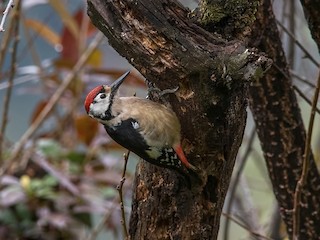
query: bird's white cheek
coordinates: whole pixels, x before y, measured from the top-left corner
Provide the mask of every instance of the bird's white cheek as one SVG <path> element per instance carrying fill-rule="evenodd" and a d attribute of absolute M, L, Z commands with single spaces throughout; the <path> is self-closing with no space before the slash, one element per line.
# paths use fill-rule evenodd
<path fill-rule="evenodd" d="M 89 115 L 94 117 L 95 116 L 99 116 L 104 115 L 108 108 L 108 104 L 105 103 L 101 101 L 102 102 L 94 103 L 96 104 L 91 104 Z"/>

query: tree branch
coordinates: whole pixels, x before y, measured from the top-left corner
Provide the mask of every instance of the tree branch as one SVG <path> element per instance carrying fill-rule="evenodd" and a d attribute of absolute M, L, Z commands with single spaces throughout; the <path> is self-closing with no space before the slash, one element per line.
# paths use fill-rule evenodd
<path fill-rule="evenodd" d="M 121 216 L 121 224 L 123 228 L 123 233 L 125 237 L 125 239 L 128 239 L 129 236 L 126 224 L 126 220 L 124 208 L 123 191 L 122 193 L 124 183 L 125 181 L 125 177 L 127 166 L 129 156 L 130 152 L 131 151 L 127 151 L 127 153 L 123 155 L 124 161 L 124 165 L 123 169 L 122 178 L 119 185 L 118 184 L 117 189 L 119 193 L 120 206 Z"/>
<path fill-rule="evenodd" d="M 179 86 L 179 90 L 167 99 L 178 116 L 182 127 L 182 144 L 189 160 L 204 171 L 204 184 L 196 185 L 188 189 L 184 179 L 175 172 L 157 167 L 144 162 L 140 163 L 137 168 L 129 233 L 132 239 L 168 239 L 172 238 L 189 239 L 215 239 L 217 235 L 221 211 L 237 152 L 242 140 L 246 117 L 246 94 L 249 81 L 254 78 L 258 78 L 268 62 L 266 58 L 247 48 L 239 41 L 228 42 L 206 31 L 189 18 L 191 14 L 176 1 L 168 0 L 151 1 L 147 0 L 128 1 L 122 0 L 109 1 L 99 0 L 88 0 L 88 13 L 94 23 L 107 37 L 110 44 L 133 65 L 154 85 L 160 89 L 172 89 Z"/>
<path fill-rule="evenodd" d="M 300 213 L 300 206 L 305 203 L 301 202 L 302 191 L 305 186 L 307 182 L 310 165 L 310 161 L 314 160 L 311 158 L 310 160 L 311 150 L 311 142 L 315 117 L 319 95 L 320 87 L 320 75 L 319 75 L 312 103 L 311 113 L 310 116 L 306 141 L 304 152 L 304 157 L 301 175 L 296 187 L 294 196 L 293 217 L 293 224 L 292 239 L 296 239 L 295 240 L 299 239 L 301 226 L 300 219 L 301 218 Z"/>
<path fill-rule="evenodd" d="M 14 0 L 9 0 L 9 1 L 6 7 L 4 13 L 3 11 L 3 16 L 0 23 L 0 32 L 4 32 L 5 31 L 4 26 L 7 16 L 11 7 L 12 9 L 14 6 Z"/>
<path fill-rule="evenodd" d="M 250 44 L 268 53 L 273 59 L 274 63 L 271 69 L 267 73 L 264 78 L 254 82 L 250 89 L 250 103 L 254 118 L 256 123 L 258 135 L 262 146 L 274 192 L 278 201 L 281 215 L 286 225 L 290 237 L 292 237 L 293 229 L 293 220 L 294 214 L 292 210 L 295 204 L 294 195 L 296 191 L 297 183 L 301 175 L 304 156 L 304 151 L 306 144 L 306 135 L 300 111 L 294 91 L 292 87 L 292 82 L 283 50 L 272 9 L 271 1 L 267 1 L 263 0 L 257 15 L 257 20 L 253 29 Z M 315 164 L 312 153 L 310 153 L 309 164 L 310 162 L 309 172 L 301 194 L 302 203 L 300 207 L 300 239 L 313 239 L 320 235 L 320 216 L 312 213 L 319 211 L 320 205 L 320 191 L 319 187 L 320 177 Z"/>
<path fill-rule="evenodd" d="M 3 104 L 2 120 L 0 130 L 0 163 L 4 162 L 3 161 L 3 147 L 4 139 L 8 118 L 10 99 L 11 101 L 11 96 L 14 78 L 16 73 L 17 64 L 16 63 L 18 45 L 20 37 L 19 36 L 19 22 L 21 6 L 21 2 L 19 1 L 14 13 L 12 20 L 14 21 L 13 28 L 13 37 L 14 37 L 12 50 L 11 61 L 11 66 L 9 78 L 8 82 L 8 86 Z M 0 32 L 1 30 L 2 26 L 2 22 L 0 26 Z M 7 6 L 7 8 L 5 12 L 9 11 Z M 8 6 L 13 3 L 11 2 L 12 3 L 8 3 Z M 6 15 L 4 15 L 3 19 L 4 19 Z"/>
<path fill-rule="evenodd" d="M 302 4 L 305 15 L 306 20 L 307 19 L 311 33 L 311 34 L 315 41 L 318 47 L 319 52 L 320 50 L 320 27 L 319 8 L 319 2 L 316 0 L 307 0 L 309 1 L 304 0 L 300 0 L 301 4 Z"/>
<path fill-rule="evenodd" d="M 103 39 L 103 35 L 100 33 L 98 33 L 87 49 L 83 53 L 74 67 L 70 73 L 68 74 L 63 82 L 52 96 L 48 103 L 35 120 L 32 124 L 23 135 L 17 143 L 14 148 L 11 155 L 9 160 L 6 161 L 6 163 L 0 171 L 0 176 L 3 174 L 10 164 L 16 160 L 25 144 L 40 126 L 50 113 L 59 100 L 62 95 L 66 90 L 76 75 L 80 70 L 86 62 L 93 52 Z"/>

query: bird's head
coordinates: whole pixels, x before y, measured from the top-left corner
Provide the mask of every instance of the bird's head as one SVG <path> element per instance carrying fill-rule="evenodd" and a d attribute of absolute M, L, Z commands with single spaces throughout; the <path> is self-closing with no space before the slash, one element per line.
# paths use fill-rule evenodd
<path fill-rule="evenodd" d="M 85 109 L 89 116 L 98 120 L 102 121 L 109 120 L 113 117 L 112 114 L 111 108 L 119 87 L 123 82 L 130 72 L 131 71 L 128 71 L 119 78 L 113 83 L 109 86 L 105 85 L 98 86 L 94 88 L 94 89 L 90 91 L 85 100 Z"/>

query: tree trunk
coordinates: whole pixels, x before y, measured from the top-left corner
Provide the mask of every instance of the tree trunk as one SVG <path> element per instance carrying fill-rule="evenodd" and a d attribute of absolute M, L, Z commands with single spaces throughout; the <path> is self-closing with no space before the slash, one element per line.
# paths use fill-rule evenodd
<path fill-rule="evenodd" d="M 107 1 L 103 0 L 88 0 L 88 13 L 94 23 L 107 37 L 111 45 L 146 77 L 150 83 L 161 89 L 173 88 L 179 86 L 178 92 L 168 97 L 169 102 L 181 121 L 183 138 L 182 145 L 190 162 L 200 168 L 202 184 L 193 179 L 191 190 L 177 172 L 153 166 L 142 160 L 137 168 L 130 226 L 130 239 L 217 239 L 221 212 L 234 164 L 235 158 L 241 143 L 246 120 L 247 92 L 248 80 L 257 75 L 267 60 L 244 47 L 240 41 L 228 42 L 209 33 L 190 20 L 191 14 L 174 0 L 138 0 L 134 1 L 122 0 Z"/>
<path fill-rule="evenodd" d="M 205 10 L 200 9 L 199 21 L 210 31 L 217 31 L 227 38 L 235 37 L 229 33 L 234 32 L 236 36 L 250 39 L 249 44 L 268 54 L 273 60 L 273 65 L 264 77 L 254 81 L 250 88 L 250 106 L 256 123 L 258 135 L 262 146 L 274 192 L 279 204 L 282 217 L 286 224 L 290 238 L 293 230 L 293 208 L 296 185 L 301 175 L 303 158 L 306 136 L 299 107 L 292 86 L 287 64 L 275 21 L 270 0 L 261 0 L 257 15 L 257 20 L 251 30 L 251 37 L 244 22 L 251 18 L 254 11 L 250 10 L 255 3 L 247 1 L 246 7 L 242 8 L 235 4 L 231 4 L 232 0 L 226 1 L 203 0 L 202 6 L 210 5 L 207 9 L 219 9 L 219 18 L 208 18 L 211 14 Z M 320 210 L 320 178 L 312 155 L 310 157 L 310 167 L 307 180 L 302 192 L 300 216 L 299 239 L 317 239 L 320 235 L 320 215 L 316 213 Z M 305 11 L 310 17 L 309 22 L 315 23 L 319 21 L 316 13 L 319 9 L 315 7 L 317 1 L 302 1 L 305 7 Z M 313 32 L 319 28 L 319 24 L 311 28 L 314 38 L 318 39 L 319 32 Z M 238 9 L 244 9 L 241 13 L 237 14 Z"/>
<path fill-rule="evenodd" d="M 299 2 L 301 2 L 306 18 L 308 22 L 311 33 L 311 34 L 317 45 L 318 46 L 318 50 L 320 50 L 320 14 L 319 1 L 317 0 L 302 0 Z"/>
<path fill-rule="evenodd" d="M 304 150 L 305 147 L 306 135 L 300 111 L 295 94 L 292 87 L 291 77 L 290 75 L 274 17 L 270 0 L 263 0 L 257 16 L 258 18 L 253 29 L 251 39 L 251 45 L 256 47 L 260 50 L 268 53 L 269 57 L 273 58 L 274 64 L 264 77 L 255 82 L 250 88 L 250 105 L 256 122 L 258 134 L 261 143 L 275 195 L 279 203 L 281 215 L 286 224 L 289 235 L 291 238 L 293 227 L 293 213 L 294 195 L 297 182 L 301 175 Z M 312 155 L 310 157 L 310 167 L 307 180 L 302 192 L 300 216 L 299 239 L 317 239 L 320 235 L 320 217 L 319 213 L 320 205 L 320 177 Z"/>

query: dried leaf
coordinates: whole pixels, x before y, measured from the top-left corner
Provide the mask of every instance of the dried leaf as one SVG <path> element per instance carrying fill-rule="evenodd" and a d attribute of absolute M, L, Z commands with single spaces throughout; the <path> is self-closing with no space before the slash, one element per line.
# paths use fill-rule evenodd
<path fill-rule="evenodd" d="M 80 51 L 80 41 L 83 40 L 85 44 L 87 39 L 92 33 L 96 31 L 96 30 L 88 19 L 88 16 L 84 15 L 83 10 L 81 9 L 75 13 L 72 17 L 75 24 L 76 24 L 77 28 L 82 30 L 82 25 L 84 22 L 84 20 L 89 21 L 88 24 L 86 31 L 83 32 L 87 35 L 85 36 L 80 35 L 81 31 L 75 36 L 68 26 L 65 26 L 63 30 L 62 29 L 61 40 L 61 44 L 63 48 L 62 47 L 61 58 L 62 60 L 70 63 L 73 65 L 78 59 L 80 54 L 79 49 Z"/>
<path fill-rule="evenodd" d="M 45 107 L 46 106 L 48 102 L 46 101 L 40 101 L 36 106 L 32 114 L 31 115 L 30 124 L 32 124 L 36 119 Z"/>
<path fill-rule="evenodd" d="M 68 13 L 67 9 L 64 4 L 61 0 L 49 0 L 50 5 L 53 7 L 60 16 L 64 24 L 69 30 L 76 39 L 78 38 L 79 34 L 79 28 L 76 22 L 69 12 Z"/>
<path fill-rule="evenodd" d="M 97 49 L 95 50 L 94 51 L 89 58 L 87 62 L 87 64 L 92 66 L 94 67 L 98 67 L 102 65 L 103 56 L 103 52 L 102 54 L 101 50 Z"/>
<path fill-rule="evenodd" d="M 78 138 L 87 145 L 91 145 L 90 144 L 98 132 L 98 123 L 96 120 L 92 119 L 86 115 L 81 115 L 75 118 L 75 126 Z"/>
<path fill-rule="evenodd" d="M 24 193 L 19 186 L 13 185 L 14 186 L 9 186 L 1 190 L 0 195 L 0 206 L 4 207 L 8 207 L 16 204 L 21 202 L 25 200 L 25 195 Z"/>
<path fill-rule="evenodd" d="M 73 220 L 69 215 L 62 213 L 56 213 L 52 212 L 47 208 L 43 208 L 38 211 L 39 213 L 39 217 L 38 224 L 41 226 L 45 226 L 49 225 L 54 228 L 61 229 L 65 229 L 68 227 L 70 227 L 73 221 Z"/>
<path fill-rule="evenodd" d="M 25 26 L 30 28 L 32 29 L 39 35 L 43 38 L 50 44 L 55 47 L 55 46 L 60 45 L 60 42 L 61 40 L 59 35 L 46 25 L 39 21 L 32 19 L 25 19 L 24 22 Z"/>

